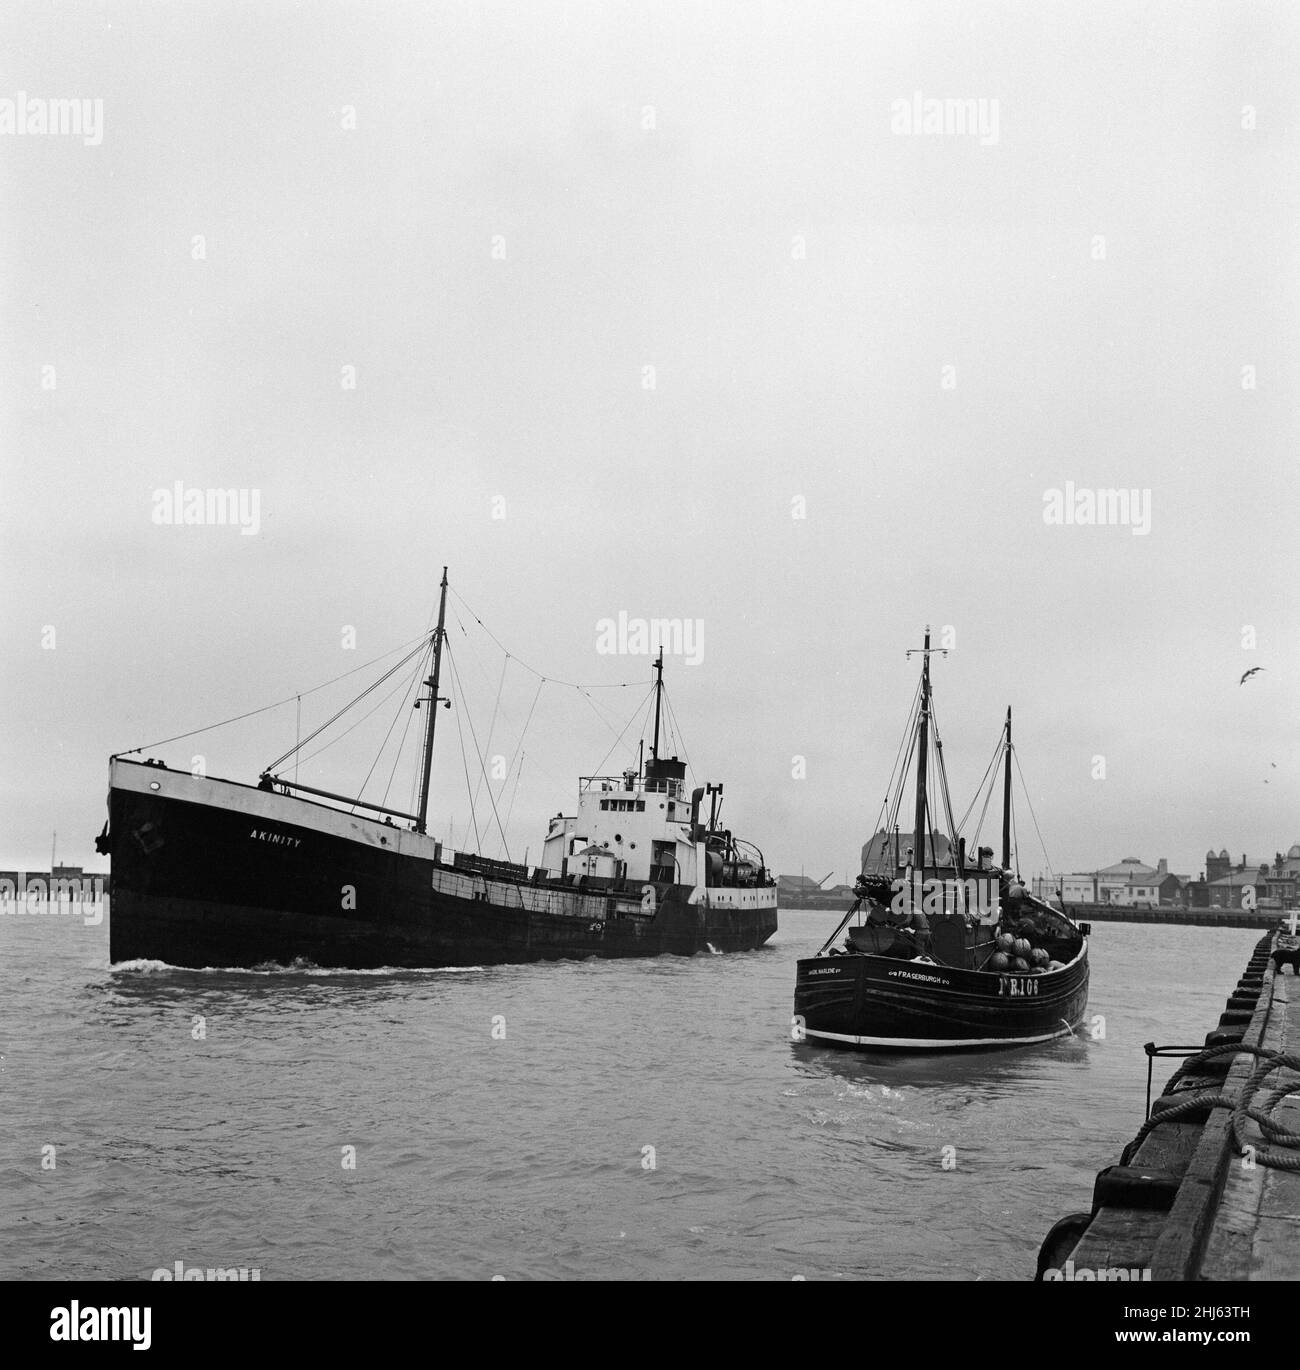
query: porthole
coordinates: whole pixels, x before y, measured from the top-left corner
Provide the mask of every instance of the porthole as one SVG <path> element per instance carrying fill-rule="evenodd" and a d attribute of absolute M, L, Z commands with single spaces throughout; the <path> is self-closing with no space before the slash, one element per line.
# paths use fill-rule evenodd
<path fill-rule="evenodd" d="M 160 788 L 159 782 L 153 781 L 155 782 L 150 782 L 150 789 L 157 792 Z"/>

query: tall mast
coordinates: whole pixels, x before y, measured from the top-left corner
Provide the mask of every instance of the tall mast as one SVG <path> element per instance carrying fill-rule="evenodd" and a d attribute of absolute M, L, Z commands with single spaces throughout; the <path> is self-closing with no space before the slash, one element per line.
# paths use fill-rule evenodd
<path fill-rule="evenodd" d="M 930 682 L 930 627 L 926 625 L 919 721 L 918 763 L 916 792 L 914 861 L 923 881 L 925 865 L 926 783 Z"/>
<path fill-rule="evenodd" d="M 422 834 L 426 832 L 426 825 L 431 769 L 439 695 L 439 684 L 442 646 L 445 636 L 445 615 L 447 591 L 447 569 L 444 565 L 438 622 L 433 639 L 433 673 L 424 683 L 430 687 L 428 706 L 419 805 L 415 831 Z"/>
<path fill-rule="evenodd" d="M 1005 755 L 1003 797 L 1004 804 L 1002 840 L 1002 865 L 1004 871 L 1010 872 L 1010 863 L 1011 783 L 1012 752 L 1011 747 L 1011 710 L 1008 706 L 1005 728 Z"/>
<path fill-rule="evenodd" d="M 660 713 L 662 693 L 663 655 L 662 644 L 655 666 L 657 674 L 654 731 L 652 747 L 652 761 L 657 762 L 660 730 Z"/>

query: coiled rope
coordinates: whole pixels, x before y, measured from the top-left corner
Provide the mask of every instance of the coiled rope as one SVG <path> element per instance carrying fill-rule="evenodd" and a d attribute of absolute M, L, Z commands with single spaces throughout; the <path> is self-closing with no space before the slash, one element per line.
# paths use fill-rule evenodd
<path fill-rule="evenodd" d="M 1300 1077 L 1300 1056 L 1265 1048 L 1229 1043 L 1205 1049 L 1185 1061 L 1178 1074 L 1214 1059 L 1243 1053 L 1255 1056 L 1259 1063 L 1235 1099 L 1222 1092 L 1189 1093 L 1186 1099 L 1163 1110 L 1146 1121 L 1124 1152 L 1121 1163 L 1127 1165 L 1146 1137 L 1159 1125 L 1175 1121 L 1206 1107 L 1231 1110 L 1231 1133 L 1239 1155 L 1250 1151 L 1258 1164 L 1278 1169 L 1300 1171 L 1300 1152 L 1288 1149 L 1300 1147 L 1300 1134 L 1284 1128 L 1272 1114 L 1280 1102 L 1300 1087 L 1300 1081 L 1272 1085 L 1258 1101 L 1255 1096 L 1274 1071 L 1289 1071 Z M 1258 1125 L 1266 1144 L 1258 1145 L 1245 1139 L 1246 1119 L 1251 1119 Z"/>

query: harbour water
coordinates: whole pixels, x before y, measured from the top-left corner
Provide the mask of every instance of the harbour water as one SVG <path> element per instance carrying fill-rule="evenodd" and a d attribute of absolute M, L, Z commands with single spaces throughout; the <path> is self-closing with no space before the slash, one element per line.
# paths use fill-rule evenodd
<path fill-rule="evenodd" d="M 1142 1121 L 1146 1041 L 1199 1043 L 1214 1024 L 1258 931 L 1158 925 L 1099 925 L 1093 940 L 1089 1028 L 1069 1040 L 999 1053 L 923 1058 L 846 1054 L 789 1040 L 795 960 L 814 951 L 835 925 L 833 914 L 794 911 L 767 948 L 749 954 L 421 972 L 185 971 L 149 964 L 109 970 L 107 929 L 71 916 L 0 916 L 0 955 L 7 991 L 0 1009 L 0 1279 L 148 1278 L 160 1267 L 243 1268 L 261 1279 L 1032 1279 L 1040 1237 L 1062 1213 L 1089 1208 L 1092 1183 Z M 1175 1062 L 1157 1069 L 1157 1091 Z"/>

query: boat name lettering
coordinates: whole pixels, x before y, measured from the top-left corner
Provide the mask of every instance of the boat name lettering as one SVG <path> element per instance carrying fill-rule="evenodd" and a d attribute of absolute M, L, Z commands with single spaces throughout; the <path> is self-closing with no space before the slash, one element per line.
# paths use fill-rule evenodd
<path fill-rule="evenodd" d="M 893 970 L 888 972 L 889 977 L 898 977 L 946 986 L 951 982 L 946 978 L 938 976 L 900 970 Z"/>
<path fill-rule="evenodd" d="M 809 975 L 839 974 L 840 968 L 836 966 L 829 966 L 831 967 L 815 968 L 808 971 Z"/>
<path fill-rule="evenodd" d="M 1024 996 L 1030 997 L 1037 996 L 1039 988 L 1037 979 L 1030 977 L 1021 977 L 999 976 L 999 996 L 1017 997 Z"/>
<path fill-rule="evenodd" d="M 250 839 L 264 841 L 279 845 L 291 845 L 296 847 L 301 845 L 301 839 L 267 830 L 252 829 L 250 833 Z"/>

